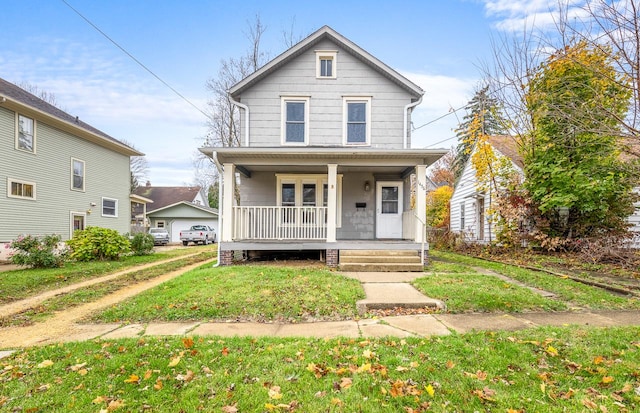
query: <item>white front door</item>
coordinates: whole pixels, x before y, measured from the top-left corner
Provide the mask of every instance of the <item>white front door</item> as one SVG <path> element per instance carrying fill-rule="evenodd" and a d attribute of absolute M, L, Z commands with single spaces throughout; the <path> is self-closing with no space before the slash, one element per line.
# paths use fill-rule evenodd
<path fill-rule="evenodd" d="M 402 238 L 402 230 L 403 196 L 402 192 L 403 182 L 382 181 L 376 182 L 376 238 Z"/>

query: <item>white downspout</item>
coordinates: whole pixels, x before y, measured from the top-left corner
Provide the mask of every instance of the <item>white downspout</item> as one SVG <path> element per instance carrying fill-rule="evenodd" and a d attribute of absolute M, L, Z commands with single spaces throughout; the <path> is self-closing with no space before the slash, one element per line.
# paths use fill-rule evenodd
<path fill-rule="evenodd" d="M 218 171 L 218 210 L 218 226 L 217 243 L 218 241 L 217 250 L 217 258 L 216 263 L 211 267 L 217 267 L 220 265 L 221 253 L 221 241 L 222 237 L 223 221 L 223 217 L 221 213 L 220 214 L 221 209 L 223 194 L 222 188 L 223 184 L 223 169 L 219 162 L 217 158 L 217 154 L 214 150 L 211 157 Z"/>
<path fill-rule="evenodd" d="M 421 95 L 420 97 L 416 102 L 410 103 L 404 106 L 404 115 L 403 136 L 403 149 L 408 149 L 408 111 L 421 103 L 423 98 Z"/>
<path fill-rule="evenodd" d="M 239 102 L 235 100 L 229 94 L 229 98 L 232 103 L 245 111 L 245 145 L 243 146 L 249 147 L 250 145 L 249 124 L 249 107 L 246 105 Z"/>

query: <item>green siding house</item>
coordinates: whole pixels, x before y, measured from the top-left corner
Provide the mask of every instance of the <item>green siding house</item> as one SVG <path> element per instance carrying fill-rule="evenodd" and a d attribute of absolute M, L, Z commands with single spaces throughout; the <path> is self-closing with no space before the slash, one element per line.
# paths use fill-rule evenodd
<path fill-rule="evenodd" d="M 114 229 L 122 233 L 128 232 L 130 228 L 130 156 L 139 156 L 141 153 L 18 87 L 0 78 L 0 145 L 2 156 L 0 164 L 0 260 L 5 259 L 7 249 L 3 246 L 22 234 L 40 235 L 59 234 L 65 240 L 70 238 L 76 229 L 82 229 L 86 226 L 98 226 Z"/>

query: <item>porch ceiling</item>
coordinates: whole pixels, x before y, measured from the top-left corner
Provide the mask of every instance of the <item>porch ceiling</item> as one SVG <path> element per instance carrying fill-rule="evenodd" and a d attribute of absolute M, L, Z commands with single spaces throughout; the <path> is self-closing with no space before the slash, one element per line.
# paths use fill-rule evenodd
<path fill-rule="evenodd" d="M 273 170 L 273 167 L 285 166 L 301 170 L 310 170 L 315 168 L 325 171 L 327 164 L 337 164 L 341 170 L 361 170 L 368 168 L 392 172 L 401 170 L 418 165 L 431 165 L 448 151 L 444 149 L 401 149 L 354 148 L 334 147 L 280 147 L 276 148 L 268 147 L 241 147 L 237 148 L 201 148 L 200 151 L 216 160 L 219 164 L 230 163 L 242 166 L 250 170 Z"/>

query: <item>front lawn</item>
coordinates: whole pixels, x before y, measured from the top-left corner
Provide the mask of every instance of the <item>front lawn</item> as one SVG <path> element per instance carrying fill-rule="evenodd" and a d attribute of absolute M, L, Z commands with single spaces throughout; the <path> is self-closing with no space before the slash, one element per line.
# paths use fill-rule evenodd
<path fill-rule="evenodd" d="M 194 249 L 180 248 L 143 256 L 128 256 L 116 261 L 72 262 L 66 262 L 63 268 L 41 269 L 21 269 L 10 271 L 0 272 L 0 304 L 4 304 L 31 296 L 50 290 L 62 287 L 100 276 L 138 266 L 194 253 Z M 197 252 L 204 251 L 199 248 Z"/>
<path fill-rule="evenodd" d="M 176 337 L 147 337 L 109 341 L 92 341 L 26 349 L 0 361 L 0 410 L 40 412 L 249 412 L 486 412 L 607 412 L 640 410 L 640 328 L 605 328 L 567 327 L 533 329 L 514 332 L 481 332 L 430 338 L 353 340 L 347 339 Z"/>
<path fill-rule="evenodd" d="M 240 265 L 214 268 L 208 267 L 193 270 L 105 311 L 94 317 L 92 321 L 109 322 L 135 322 L 189 320 L 294 321 L 311 321 L 348 319 L 357 316 L 356 301 L 365 297 L 361 284 L 357 281 L 324 269 L 288 267 Z"/>
<path fill-rule="evenodd" d="M 444 282 L 438 283 L 436 279 L 432 280 L 424 279 L 416 281 L 416 286 L 426 294 L 436 298 L 447 299 L 451 297 L 455 298 L 450 311 L 485 311 L 492 306 L 495 310 L 508 312 L 512 310 L 515 300 L 510 300 L 508 296 L 512 291 L 510 286 L 508 291 L 501 287 L 505 283 L 489 275 L 484 275 L 476 277 L 470 274 L 461 275 L 461 266 L 466 266 L 470 272 L 475 272 L 472 267 L 478 267 L 490 270 L 521 282 L 529 286 L 556 294 L 555 304 L 544 304 L 540 309 L 561 309 L 557 304 L 594 310 L 633 310 L 640 309 L 640 299 L 632 296 L 624 296 L 599 288 L 583 284 L 564 277 L 560 277 L 543 272 L 526 269 L 506 264 L 492 262 L 452 253 L 439 251 L 429 251 L 433 258 L 443 259 L 454 262 L 454 264 L 436 262 L 444 272 L 449 266 L 455 268 L 455 273 L 444 278 Z M 482 304 L 487 300 L 496 300 L 511 303 L 511 307 L 506 306 L 502 309 L 492 304 Z M 488 295 L 488 298 L 478 299 L 472 294 Z M 466 288 L 472 283 L 479 283 L 472 289 Z M 461 279 L 465 282 L 450 282 Z M 552 299 L 543 299 L 548 303 Z M 526 311 L 524 307 L 517 311 Z"/>

